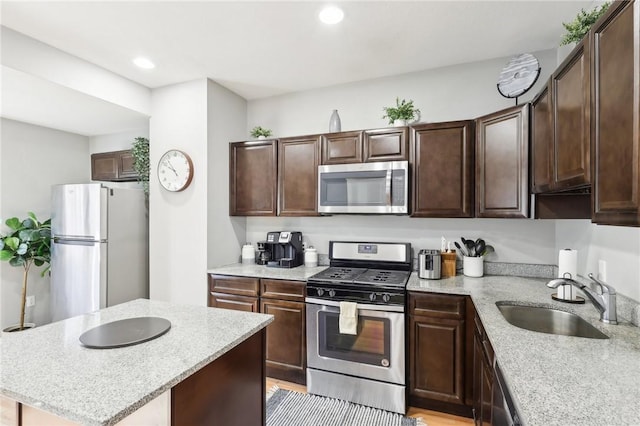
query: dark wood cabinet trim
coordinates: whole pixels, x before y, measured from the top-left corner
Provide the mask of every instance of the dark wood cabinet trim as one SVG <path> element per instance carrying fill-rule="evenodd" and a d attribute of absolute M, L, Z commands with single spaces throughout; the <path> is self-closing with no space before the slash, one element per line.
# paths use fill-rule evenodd
<path fill-rule="evenodd" d="M 259 298 L 255 297 L 241 296 L 233 294 L 210 292 L 208 298 L 208 306 L 211 307 L 236 310 L 255 313 L 259 312 Z"/>
<path fill-rule="evenodd" d="M 302 281 L 276 280 L 272 279 L 260 279 L 260 293 L 262 298 L 273 299 L 287 300 L 301 302 L 305 301 L 306 282 Z"/>
<path fill-rule="evenodd" d="M 209 274 L 208 280 L 209 282 L 209 291 L 214 292 L 239 295 L 243 296 L 256 297 L 258 296 L 260 287 L 258 278 L 219 275 Z"/>
<path fill-rule="evenodd" d="M 531 120 L 530 124 L 531 134 L 531 154 L 530 159 L 531 179 L 531 193 L 542 193 L 550 191 L 553 183 L 553 173 L 552 169 L 553 161 L 554 130 L 553 117 L 553 102 L 551 86 L 551 76 L 546 85 L 536 96 L 531 103 Z"/>
<path fill-rule="evenodd" d="M 411 293 L 409 300 L 409 310 L 411 315 L 445 319 L 449 319 L 460 320 L 465 318 L 465 296 L 447 295 L 441 295 L 430 293 L 421 294 L 419 293 Z"/>

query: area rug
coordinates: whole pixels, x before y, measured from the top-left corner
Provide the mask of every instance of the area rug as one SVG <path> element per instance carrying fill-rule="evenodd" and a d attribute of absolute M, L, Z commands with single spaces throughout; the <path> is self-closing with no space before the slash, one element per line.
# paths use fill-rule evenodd
<path fill-rule="evenodd" d="M 267 396 L 266 414 L 267 426 L 427 426 L 420 419 L 403 417 L 402 415 L 341 400 L 275 388 L 270 390 Z"/>

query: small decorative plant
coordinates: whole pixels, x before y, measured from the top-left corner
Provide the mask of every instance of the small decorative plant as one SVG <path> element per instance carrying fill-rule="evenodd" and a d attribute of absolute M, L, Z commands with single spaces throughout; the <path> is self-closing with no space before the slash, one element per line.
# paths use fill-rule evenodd
<path fill-rule="evenodd" d="M 252 137 L 257 138 L 263 137 L 264 138 L 268 137 L 272 135 L 272 131 L 269 129 L 262 128 L 261 126 L 257 126 L 252 129 L 250 133 Z"/>
<path fill-rule="evenodd" d="M 28 273 L 32 265 L 39 267 L 45 265 L 45 269 L 40 273 L 42 277 L 49 269 L 51 258 L 50 246 L 51 232 L 50 218 L 43 222 L 38 221 L 34 213 L 28 211 L 28 217 L 22 221 L 15 217 L 7 219 L 5 223 L 11 230 L 7 236 L 0 235 L 0 261 L 8 261 L 11 266 L 19 267 L 20 266 L 24 268 L 21 298 L 20 330 L 24 329 L 24 322 L 27 288 Z"/>
<path fill-rule="evenodd" d="M 581 41 L 583 37 L 587 34 L 592 25 L 596 22 L 598 18 L 606 12 L 610 4 L 608 1 L 599 7 L 596 7 L 588 12 L 581 8 L 581 10 L 573 21 L 569 23 L 562 23 L 567 32 L 562 39 L 560 45 L 566 45 L 572 43 L 577 43 Z"/>
<path fill-rule="evenodd" d="M 384 107 L 385 114 L 382 118 L 386 118 L 389 120 L 389 124 L 394 124 L 394 121 L 398 120 L 411 121 L 418 118 L 420 110 L 414 107 L 413 100 L 406 101 L 404 98 L 401 102 L 397 96 L 396 101 L 396 107 Z"/>
<path fill-rule="evenodd" d="M 149 139 L 142 137 L 137 137 L 132 145 L 132 154 L 134 161 L 133 167 L 138 176 L 138 181 L 141 183 L 146 196 L 148 197 L 149 191 L 149 176 L 150 172 L 149 153 Z"/>

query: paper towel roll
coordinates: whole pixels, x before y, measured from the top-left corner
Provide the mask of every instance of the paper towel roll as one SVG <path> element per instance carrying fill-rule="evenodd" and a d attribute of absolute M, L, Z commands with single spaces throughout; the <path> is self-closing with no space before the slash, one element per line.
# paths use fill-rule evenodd
<path fill-rule="evenodd" d="M 575 279 L 577 276 L 577 250 L 567 249 L 559 250 L 558 267 L 558 278 L 568 278 Z M 558 288 L 558 292 L 557 294 L 558 298 L 568 300 L 576 300 L 575 288 L 571 285 L 562 285 Z"/>
<path fill-rule="evenodd" d="M 570 278 L 575 279 L 577 275 L 577 261 L 578 251 L 570 249 L 564 249 L 559 251 L 558 266 L 558 278 Z M 566 272 L 570 274 L 565 276 Z"/>

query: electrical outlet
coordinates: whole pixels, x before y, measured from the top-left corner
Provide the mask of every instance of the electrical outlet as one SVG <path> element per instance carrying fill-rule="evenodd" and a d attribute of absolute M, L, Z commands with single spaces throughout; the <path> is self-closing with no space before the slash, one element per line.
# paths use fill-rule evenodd
<path fill-rule="evenodd" d="M 26 299 L 26 307 L 30 307 L 34 306 L 36 302 L 35 301 L 35 296 L 27 296 Z"/>
<path fill-rule="evenodd" d="M 604 260 L 600 259 L 598 262 L 598 279 L 602 281 L 607 282 L 607 262 Z"/>

